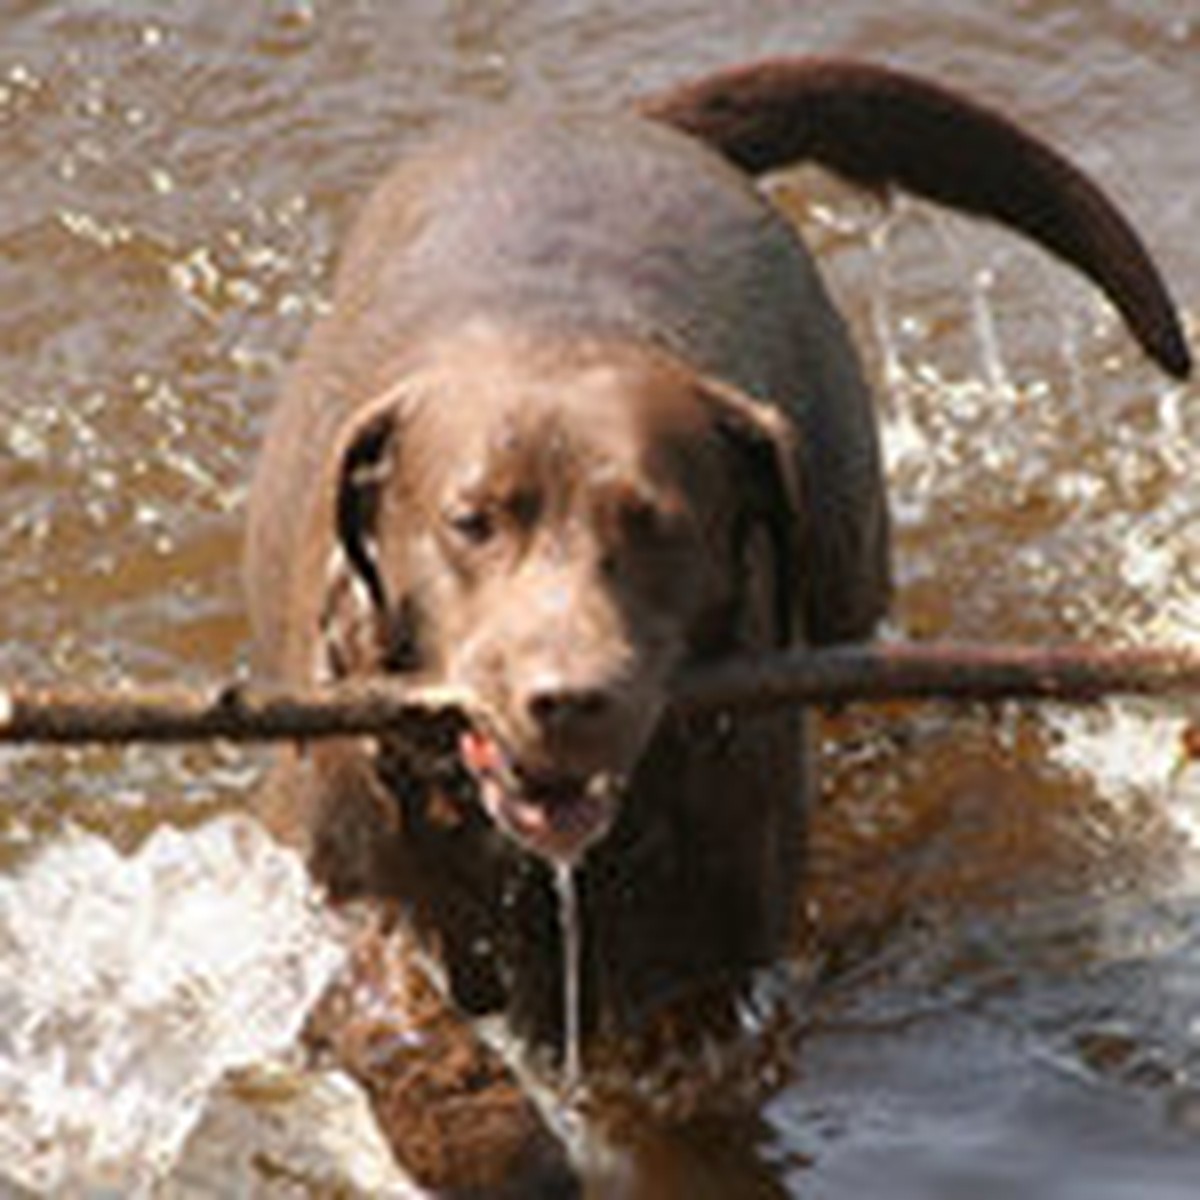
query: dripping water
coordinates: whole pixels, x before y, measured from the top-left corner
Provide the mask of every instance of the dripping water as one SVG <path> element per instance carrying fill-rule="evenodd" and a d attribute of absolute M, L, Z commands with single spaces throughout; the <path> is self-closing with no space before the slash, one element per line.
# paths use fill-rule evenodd
<path fill-rule="evenodd" d="M 562 962 L 563 976 L 563 1023 L 562 1066 L 563 1082 L 566 1090 L 571 1093 L 578 1087 L 581 1074 L 580 1018 L 580 974 L 581 928 L 579 919 L 577 882 L 573 864 L 565 862 L 556 865 L 554 872 L 563 950 Z"/>
<path fill-rule="evenodd" d="M 887 213 L 866 231 L 871 253 L 869 262 L 872 274 L 872 286 L 869 291 L 871 320 L 880 354 L 882 376 L 887 389 L 898 391 L 905 378 L 905 370 L 895 330 L 897 326 L 891 301 L 894 290 L 891 267 L 890 247 L 891 237 L 898 218 L 894 210 Z"/>
<path fill-rule="evenodd" d="M 983 373 L 989 391 L 997 397 L 1013 396 L 1013 382 L 1003 355 L 992 297 L 996 281 L 996 270 L 990 266 L 975 270 L 971 269 L 953 220 L 942 214 L 932 214 L 932 225 L 957 278 L 970 278 L 972 284 L 968 297 L 970 312 Z"/>

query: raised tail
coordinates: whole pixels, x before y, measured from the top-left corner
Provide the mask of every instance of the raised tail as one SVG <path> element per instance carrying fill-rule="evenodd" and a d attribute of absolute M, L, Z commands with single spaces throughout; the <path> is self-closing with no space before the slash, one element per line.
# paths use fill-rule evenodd
<path fill-rule="evenodd" d="M 899 187 L 953 208 L 994 219 L 1023 233 L 1089 276 L 1109 297 L 1146 353 L 1171 375 L 1185 379 L 1191 372 L 1191 356 L 1174 303 L 1140 236 L 1095 183 L 1059 153 L 1000 114 L 939 85 L 893 69 L 846 60 L 799 57 L 768 60 L 712 74 L 645 97 L 637 105 L 638 112 L 702 139 L 743 169 L 756 174 L 806 161 L 818 163 L 856 184 L 881 191 Z"/>

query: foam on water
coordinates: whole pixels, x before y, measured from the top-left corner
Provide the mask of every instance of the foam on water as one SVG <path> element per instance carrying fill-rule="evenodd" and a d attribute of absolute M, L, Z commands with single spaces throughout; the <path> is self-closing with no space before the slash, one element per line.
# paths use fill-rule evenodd
<path fill-rule="evenodd" d="M 168 1179 L 154 1192 L 155 1200 L 208 1200 L 222 1196 L 253 1197 L 257 1200 L 336 1197 L 340 1200 L 429 1200 L 429 1194 L 402 1172 L 376 1123 L 367 1096 L 357 1083 L 338 1070 L 315 1071 L 274 1062 L 235 1073 L 218 1087 Z"/>
<path fill-rule="evenodd" d="M 230 1068 L 261 1061 L 294 1041 L 307 1010 L 344 958 L 331 922 L 317 907 L 301 864 L 246 817 L 229 815 L 192 832 L 161 828 L 135 855 L 124 859 L 102 838 L 71 832 L 12 877 L 0 881 L 0 1177 L 43 1193 L 72 1194 L 108 1188 L 129 1196 L 145 1192 L 169 1167 L 203 1109 L 210 1090 Z"/>
<path fill-rule="evenodd" d="M 1115 701 L 1095 709 L 1046 709 L 1043 720 L 1055 736 L 1049 751 L 1051 760 L 1064 769 L 1089 781 L 1109 804 L 1121 805 L 1136 796 L 1156 796 L 1168 816 L 1200 853 L 1200 768 L 1189 760 L 1184 747 L 1188 718 L 1174 707 L 1147 701 Z"/>

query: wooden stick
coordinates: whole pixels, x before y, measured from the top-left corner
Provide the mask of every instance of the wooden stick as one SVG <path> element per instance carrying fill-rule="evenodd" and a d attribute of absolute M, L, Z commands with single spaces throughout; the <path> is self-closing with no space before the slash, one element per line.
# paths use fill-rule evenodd
<path fill-rule="evenodd" d="M 956 644 L 879 643 L 809 652 L 794 651 L 767 657 L 733 659 L 683 679 L 675 703 L 683 711 L 728 707 L 747 712 L 800 703 L 884 702 L 889 700 L 978 702 L 1049 700 L 1089 703 L 1113 696 L 1144 696 L 1174 698 L 1200 694 L 1200 648 L 1112 648 L 1087 645 L 1037 646 L 968 643 Z"/>
<path fill-rule="evenodd" d="M 74 688 L 0 690 L 0 742 L 123 744 L 136 741 L 160 743 L 202 742 L 219 739 L 237 742 L 314 739 L 402 730 L 416 742 L 463 727 L 463 705 L 451 694 L 414 688 L 397 680 L 383 678 L 345 682 L 335 687 L 291 690 L 236 684 L 213 689 L 119 687 L 110 691 Z"/>
<path fill-rule="evenodd" d="M 1200 697 L 1200 648 L 1115 649 L 1086 646 L 1034 647 L 980 644 L 878 644 L 741 658 L 687 672 L 678 682 L 671 707 L 683 715 L 728 708 L 752 712 L 792 705 L 901 700 L 985 701 L 1042 700 L 1093 702 L 1109 696 Z M 421 742 L 449 737 L 464 725 L 464 698 L 444 691 L 422 689 L 397 679 L 375 678 L 305 692 L 238 684 L 215 689 L 0 689 L 0 743 L 93 743 L 305 740 L 399 731 Z"/>

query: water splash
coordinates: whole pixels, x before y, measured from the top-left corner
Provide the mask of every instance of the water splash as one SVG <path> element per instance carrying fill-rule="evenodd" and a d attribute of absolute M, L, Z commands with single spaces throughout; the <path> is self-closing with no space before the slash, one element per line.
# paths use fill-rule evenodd
<path fill-rule="evenodd" d="M 257 1200 L 294 1200 L 336 1197 L 340 1200 L 430 1200 L 429 1193 L 415 1184 L 398 1165 L 375 1120 L 369 1100 L 361 1087 L 342 1072 L 302 1070 L 274 1062 L 233 1073 L 218 1087 L 176 1165 L 154 1200 L 210 1200 L 214 1197 L 253 1197 Z"/>
<path fill-rule="evenodd" d="M 1155 797 L 1156 807 L 1192 848 L 1193 853 L 1200 856 L 1200 765 L 1190 758 L 1185 745 L 1189 716 L 1166 702 L 1122 700 L 1087 709 L 1047 708 L 1041 715 L 1053 738 L 1048 751 L 1050 761 L 1071 774 L 1087 780 L 1107 804 L 1119 810 L 1138 797 Z M 1200 861 L 1194 871 L 1200 875 Z"/>
<path fill-rule="evenodd" d="M 890 390 L 902 382 L 906 374 L 902 360 L 892 299 L 894 292 L 890 240 L 899 216 L 894 213 L 887 213 L 867 229 L 867 241 L 870 249 L 869 264 L 871 284 L 868 293 L 871 323 L 880 355 L 883 385 Z"/>
<path fill-rule="evenodd" d="M 169 1168 L 218 1080 L 231 1068 L 259 1061 L 293 1043 L 307 1010 L 343 960 L 330 920 L 316 907 L 303 866 L 247 817 L 230 815 L 191 832 L 162 828 L 134 855 L 125 859 L 100 837 L 73 832 L 51 847 L 14 877 L 0 881 L 0 1178 L 45 1194 L 85 1194 L 108 1189 L 127 1196 L 145 1194 Z"/>

